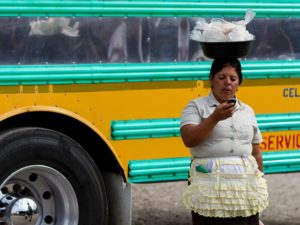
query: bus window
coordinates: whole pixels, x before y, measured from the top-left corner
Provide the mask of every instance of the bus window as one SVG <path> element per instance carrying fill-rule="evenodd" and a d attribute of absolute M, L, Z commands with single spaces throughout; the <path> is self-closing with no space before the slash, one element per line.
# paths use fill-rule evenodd
<path fill-rule="evenodd" d="M 0 17 L 0 64 L 44 64 L 48 63 L 57 64 L 105 63 L 150 62 L 173 62 L 206 60 L 202 53 L 200 46 L 195 42 L 189 39 L 190 30 L 194 27 L 197 18 L 186 18 L 156 17 L 152 18 L 132 17 L 128 18 L 118 17 L 81 17 L 77 18 L 59 17 L 35 17 L 13 18 L 7 17 Z M 247 27 L 250 32 L 255 35 L 255 40 L 247 59 L 300 59 L 300 44 L 298 38 L 299 18 L 288 19 L 284 18 L 277 18 L 263 19 L 259 18 L 253 20 Z"/>

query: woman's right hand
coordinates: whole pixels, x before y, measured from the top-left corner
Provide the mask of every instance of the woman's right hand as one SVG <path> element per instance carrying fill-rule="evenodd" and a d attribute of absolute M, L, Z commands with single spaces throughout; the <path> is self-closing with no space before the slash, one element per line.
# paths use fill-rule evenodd
<path fill-rule="evenodd" d="M 233 103 L 229 103 L 225 102 L 217 106 L 213 113 L 210 115 L 217 121 L 219 121 L 224 120 L 230 117 L 236 112 L 236 108 L 234 104 Z"/>

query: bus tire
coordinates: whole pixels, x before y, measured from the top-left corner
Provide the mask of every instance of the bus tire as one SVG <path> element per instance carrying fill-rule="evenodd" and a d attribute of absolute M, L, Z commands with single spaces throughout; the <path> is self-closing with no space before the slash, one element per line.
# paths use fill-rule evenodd
<path fill-rule="evenodd" d="M 94 162 L 84 149 L 76 142 L 69 137 L 56 131 L 42 128 L 32 128 L 19 128 L 10 130 L 5 132 L 0 135 L 0 182 L 1 186 L 0 201 L 0 205 L 5 207 L 0 216 L 0 224 L 21 224 L 17 222 L 23 214 L 26 221 L 29 218 L 24 208 L 15 206 L 26 203 L 32 206 L 33 210 L 33 214 L 31 217 L 34 222 L 29 224 L 78 225 L 93 225 L 91 224 L 104 225 L 107 223 L 107 203 L 104 184 L 101 175 Z"/>

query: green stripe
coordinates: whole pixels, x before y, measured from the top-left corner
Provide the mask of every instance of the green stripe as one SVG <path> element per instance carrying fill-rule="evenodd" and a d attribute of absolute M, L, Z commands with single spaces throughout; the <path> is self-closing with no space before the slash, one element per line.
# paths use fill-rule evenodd
<path fill-rule="evenodd" d="M 81 84 L 104 83 L 129 82 L 143 82 L 166 81 L 189 80 L 208 80 L 208 75 L 211 61 L 203 62 L 157 63 L 130 63 L 126 64 L 122 63 L 116 64 L 86 64 L 34 65 L 6 65 L 0 66 L 0 86 L 9 85 L 14 85 L 63 84 Z M 300 60 L 287 61 L 277 60 L 267 61 L 242 61 L 244 79 L 287 78 L 300 78 Z"/>
<path fill-rule="evenodd" d="M 111 125 L 111 135 L 113 140 L 120 140 L 133 139 L 146 138 L 169 137 L 176 137 L 180 136 L 180 132 L 179 128 L 180 124 L 180 119 L 176 118 L 172 118 L 168 119 L 160 119 L 138 120 L 113 121 Z M 257 120 L 260 130 L 264 132 L 292 130 L 300 130 L 300 113 L 290 113 L 288 114 L 263 114 L 257 115 Z"/>
<path fill-rule="evenodd" d="M 196 16 L 219 17 L 223 16 L 228 17 L 243 17 L 246 9 L 250 8 L 257 12 L 257 17 L 300 17 L 300 6 L 299 1 L 234 1 L 176 1 L 142 1 L 138 0 L 124 1 L 114 1 L 76 0 L 70 1 L 48 0 L 44 1 L 30 0 L 23 0 L 7 1 L 0 1 L 0 15 L 3 16 L 183 16 L 187 17 Z"/>
<path fill-rule="evenodd" d="M 188 173 L 190 165 L 190 158 L 186 157 L 181 158 L 156 159 L 150 160 L 134 160 L 129 162 L 129 182 L 134 183 L 154 182 L 167 181 L 186 180 L 188 176 Z M 270 152 L 263 152 L 263 156 L 264 172 L 267 174 L 279 173 L 294 172 L 300 172 L 300 150 L 292 150 L 294 151 Z"/>
<path fill-rule="evenodd" d="M 275 131 L 294 130 L 300 130 L 300 113 L 294 113 L 292 114 L 263 114 L 257 115 L 257 120 L 260 130 L 264 132 L 269 131 Z"/>

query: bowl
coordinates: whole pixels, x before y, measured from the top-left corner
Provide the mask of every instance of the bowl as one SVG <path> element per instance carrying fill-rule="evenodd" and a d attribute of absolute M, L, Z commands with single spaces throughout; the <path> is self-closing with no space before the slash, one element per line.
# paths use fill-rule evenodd
<path fill-rule="evenodd" d="M 199 42 L 202 48 L 203 52 L 206 57 L 213 58 L 241 58 L 245 57 L 248 53 L 250 49 L 251 45 L 254 40 L 246 40 L 248 41 L 243 41 L 223 42 Z"/>

